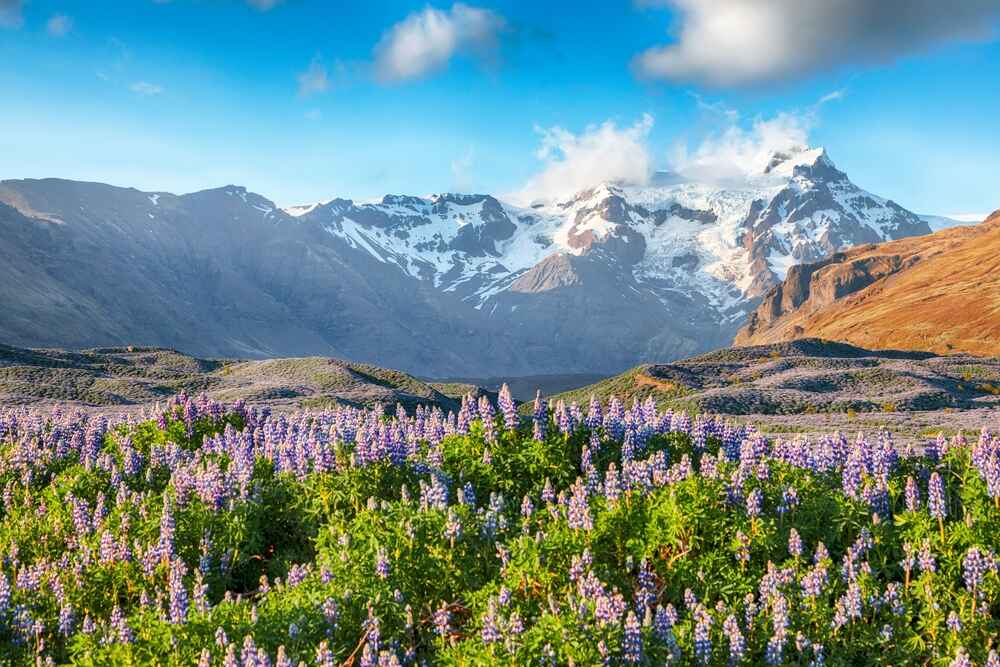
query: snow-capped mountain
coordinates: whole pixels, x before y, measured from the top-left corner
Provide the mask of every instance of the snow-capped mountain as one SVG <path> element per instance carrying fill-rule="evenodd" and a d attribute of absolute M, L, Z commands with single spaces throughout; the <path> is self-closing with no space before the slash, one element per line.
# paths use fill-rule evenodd
<path fill-rule="evenodd" d="M 290 215 L 322 225 L 327 231 L 377 259 L 493 314 L 506 291 L 540 291 L 561 285 L 553 276 L 541 282 L 530 278 L 552 255 L 596 256 L 633 289 L 645 292 L 669 307 L 676 295 L 707 302 L 723 322 L 742 318 L 752 301 L 782 279 L 791 265 L 814 261 L 845 247 L 931 232 L 926 222 L 900 206 L 858 188 L 835 167 L 823 148 L 773 154 L 738 187 L 686 182 L 663 172 L 641 187 L 605 183 L 581 192 L 569 201 L 543 202 L 524 209 L 485 195 L 386 196 L 380 203 L 358 205 L 343 199 L 286 209 Z"/>
<path fill-rule="evenodd" d="M 643 361 L 666 361 L 728 344 L 762 295 L 794 265 L 851 246 L 931 232 L 926 222 L 899 206 L 854 186 L 821 149 L 802 148 L 748 167 L 745 180 L 720 186 L 660 172 L 643 185 L 600 183 L 566 200 L 517 205 L 486 195 L 387 196 L 371 204 L 342 199 L 282 209 L 266 198 L 235 185 L 178 196 L 55 179 L 0 181 L 0 341 L 24 346 L 164 345 L 201 355 L 252 357 L 325 354 L 394 367 L 429 376 L 523 375 L 576 372 L 615 372 Z"/>

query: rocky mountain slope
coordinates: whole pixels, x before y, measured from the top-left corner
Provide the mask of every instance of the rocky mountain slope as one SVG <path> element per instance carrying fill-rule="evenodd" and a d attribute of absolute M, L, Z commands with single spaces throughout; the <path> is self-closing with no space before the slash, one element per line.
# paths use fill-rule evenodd
<path fill-rule="evenodd" d="M 461 396 L 482 391 L 471 385 L 430 385 L 402 372 L 329 358 L 294 358 L 253 361 L 230 361 L 199 359 L 167 349 L 151 348 L 102 348 L 73 352 L 50 349 L 24 349 L 0 345 L 0 404 L 37 406 L 49 403 L 81 407 L 145 405 L 163 401 L 180 392 L 192 395 L 205 393 L 212 399 L 225 402 L 240 400 L 277 409 L 328 406 L 335 403 L 371 407 L 380 403 L 391 410 L 398 402 L 409 410 L 419 404 L 439 406 L 447 410 L 458 410 Z"/>
<path fill-rule="evenodd" d="M 0 181 L 0 340 L 19 345 L 73 347 L 116 344 L 166 346 L 205 356 L 261 357 L 318 354 L 356 359 L 430 376 L 530 375 L 542 373 L 617 372 L 642 360 L 679 358 L 727 344 L 760 298 L 794 266 L 855 245 L 930 233 L 928 223 L 901 207 L 857 188 L 821 149 L 800 149 L 752 166 L 744 183 L 722 187 L 661 174 L 643 188 L 603 183 L 564 201 L 515 206 L 486 195 L 389 196 L 370 204 L 341 199 L 282 210 L 265 198 L 234 185 L 180 196 L 55 179 Z"/>
<path fill-rule="evenodd" d="M 768 294 L 735 339 L 738 344 L 758 344 L 815 336 L 871 347 L 887 347 L 948 353 L 958 351 L 984 355 L 1000 355 L 1000 210 L 980 225 L 947 229 L 933 235 L 856 248 L 836 254 L 820 262 L 791 268 L 785 280 Z"/>

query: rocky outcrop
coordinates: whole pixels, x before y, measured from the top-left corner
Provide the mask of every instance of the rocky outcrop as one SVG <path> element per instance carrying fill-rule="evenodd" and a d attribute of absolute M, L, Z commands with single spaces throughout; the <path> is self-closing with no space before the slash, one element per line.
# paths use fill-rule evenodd
<path fill-rule="evenodd" d="M 961 351 L 978 354 L 1000 354 L 1000 216 L 1000 211 L 979 225 L 943 230 L 932 235 L 858 247 L 835 254 L 820 262 L 790 268 L 785 280 L 770 291 L 734 339 L 737 345 L 762 344 L 805 337 L 821 337 L 860 345 L 950 352 Z"/>

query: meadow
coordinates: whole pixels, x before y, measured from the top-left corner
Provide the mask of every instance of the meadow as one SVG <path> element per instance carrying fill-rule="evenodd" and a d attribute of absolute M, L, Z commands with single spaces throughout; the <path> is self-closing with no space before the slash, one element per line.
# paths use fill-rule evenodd
<path fill-rule="evenodd" d="M 467 396 L 457 414 L 434 408 L 371 410 L 347 406 L 287 413 L 181 395 L 141 416 L 111 417 L 67 411 L 0 410 L 0 663 L 260 667 L 358 665 L 923 665 L 999 667 L 1000 438 L 990 433 L 931 438 L 918 447 L 899 447 L 888 434 L 773 439 L 716 417 L 659 410 L 653 402 L 536 403 L 528 415 L 519 414 L 507 390 L 496 403 Z"/>

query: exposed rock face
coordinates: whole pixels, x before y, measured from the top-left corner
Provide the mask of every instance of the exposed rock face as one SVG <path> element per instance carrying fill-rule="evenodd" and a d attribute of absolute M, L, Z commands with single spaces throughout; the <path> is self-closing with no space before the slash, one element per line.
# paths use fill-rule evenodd
<path fill-rule="evenodd" d="M 820 149 L 803 149 L 775 157 L 747 175 L 746 184 L 725 188 L 658 175 L 648 187 L 600 184 L 568 200 L 517 207 L 488 195 L 387 196 L 372 204 L 343 199 L 285 209 L 243 188 L 230 186 L 180 196 L 53 179 L 0 182 L 0 341 L 29 346 L 156 345 L 200 355 L 254 357 L 318 354 L 340 356 L 431 376 L 614 372 L 644 360 L 670 360 L 727 344 L 763 295 L 797 265 L 855 245 L 928 232 L 925 221 L 852 185 Z"/>
<path fill-rule="evenodd" d="M 978 226 L 950 228 L 927 236 L 853 248 L 813 264 L 791 267 L 785 280 L 769 292 L 735 339 L 736 344 L 759 344 L 815 336 L 869 346 L 994 355 L 1000 354 L 1000 264 L 1000 211 Z"/>

